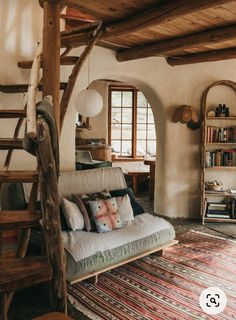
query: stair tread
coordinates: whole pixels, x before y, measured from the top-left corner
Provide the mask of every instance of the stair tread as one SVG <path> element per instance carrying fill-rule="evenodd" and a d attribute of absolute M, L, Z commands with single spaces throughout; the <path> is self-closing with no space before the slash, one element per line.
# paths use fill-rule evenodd
<path fill-rule="evenodd" d="M 0 211 L 0 232 L 13 230 L 27 228 L 35 227 L 39 225 L 39 221 L 41 218 L 41 213 L 39 212 L 24 210 L 4 210 Z"/>
<path fill-rule="evenodd" d="M 47 258 L 43 256 L 37 257 L 32 257 L 13 259 L 0 259 L 0 292 L 7 292 L 14 291 L 28 287 L 33 285 L 51 280 L 52 274 L 52 269 L 50 265 L 47 261 Z"/>
<path fill-rule="evenodd" d="M 28 84 L 0 84 L 0 92 L 7 93 L 23 93 L 28 91 Z M 66 82 L 61 82 L 60 85 L 60 90 L 64 90 L 66 88 L 67 84 Z M 42 91 L 42 84 L 39 84 L 38 86 L 38 90 L 41 91 Z"/>
<path fill-rule="evenodd" d="M 22 149 L 23 147 L 23 143 L 22 145 L 23 140 L 20 138 L 0 138 L 0 150 L 13 149 Z"/>
<path fill-rule="evenodd" d="M 63 65 L 74 65 L 76 62 L 78 58 L 77 56 L 67 56 L 65 57 L 61 57 L 60 60 L 60 64 Z M 18 67 L 25 69 L 30 69 L 32 67 L 33 61 L 31 60 L 27 60 L 29 61 L 22 61 L 17 63 Z M 42 68 L 42 63 L 41 66 Z"/>
<path fill-rule="evenodd" d="M 17 109 L 1 109 L 0 112 L 0 118 L 17 118 L 26 117 L 26 112 L 25 110 Z"/>
<path fill-rule="evenodd" d="M 14 170 L 10 170 L 6 171 L 0 171 L 0 182 L 4 183 L 9 182 L 37 182 L 38 180 L 38 172 L 36 171 L 15 170 Z"/>

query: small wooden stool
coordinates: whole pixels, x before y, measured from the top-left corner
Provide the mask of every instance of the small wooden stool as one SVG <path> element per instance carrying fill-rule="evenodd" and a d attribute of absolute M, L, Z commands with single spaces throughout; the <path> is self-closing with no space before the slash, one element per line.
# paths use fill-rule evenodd
<path fill-rule="evenodd" d="M 69 317 L 62 313 L 56 312 L 51 312 L 53 313 L 46 314 L 46 315 L 35 318 L 32 320 L 71 320 L 73 319 Z"/>

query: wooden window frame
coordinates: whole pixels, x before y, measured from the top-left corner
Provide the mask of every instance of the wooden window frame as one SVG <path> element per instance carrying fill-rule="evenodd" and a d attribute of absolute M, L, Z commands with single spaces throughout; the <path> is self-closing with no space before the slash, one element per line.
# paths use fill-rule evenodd
<path fill-rule="evenodd" d="M 122 86 L 116 85 L 109 85 L 108 104 L 108 141 L 111 146 L 111 144 L 112 138 L 111 140 L 112 122 L 112 109 L 111 100 L 112 94 L 110 94 L 114 91 L 132 91 L 132 125 L 132 155 L 130 156 L 117 156 L 119 157 L 113 159 L 113 161 L 141 161 L 143 160 L 145 156 L 137 156 L 137 125 L 138 125 L 137 120 L 137 115 L 138 107 L 137 105 L 138 99 L 137 95 L 140 90 L 132 86 L 120 85 Z M 146 152 L 147 150 L 147 141 L 156 141 L 156 139 L 148 139 L 147 133 L 146 131 L 146 136 L 143 140 L 146 141 Z M 146 121 L 147 122 L 143 123 L 146 127 L 147 128 L 149 124 L 148 119 L 148 111 L 146 117 Z M 120 106 L 121 110 L 122 110 L 122 105 Z M 121 119 L 121 126 L 122 124 L 122 118 Z M 144 109 L 148 110 L 148 107 Z M 121 136 L 121 141 L 122 141 L 122 137 Z M 142 140 L 142 139 L 138 139 L 138 140 Z M 122 153 L 122 148 L 121 151 Z M 121 116 L 122 117 L 122 113 Z M 122 146 L 122 142 L 121 143 Z"/>

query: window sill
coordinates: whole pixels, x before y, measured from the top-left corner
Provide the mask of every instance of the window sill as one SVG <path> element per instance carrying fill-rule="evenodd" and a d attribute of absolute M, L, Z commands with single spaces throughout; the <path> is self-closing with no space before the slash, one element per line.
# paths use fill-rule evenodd
<path fill-rule="evenodd" d="M 140 161 L 138 162 L 143 162 L 144 160 L 144 158 L 139 158 L 123 157 L 122 158 L 120 157 L 118 158 L 112 158 L 112 162 L 136 162 Z"/>

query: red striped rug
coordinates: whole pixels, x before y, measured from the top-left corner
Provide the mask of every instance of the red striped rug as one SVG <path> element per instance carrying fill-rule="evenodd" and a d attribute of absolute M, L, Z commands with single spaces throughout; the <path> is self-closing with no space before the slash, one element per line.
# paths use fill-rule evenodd
<path fill-rule="evenodd" d="M 100 275 L 98 283 L 93 285 L 86 281 L 68 286 L 69 299 L 75 308 L 91 319 L 116 320 L 173 320 L 208 319 L 231 320 L 236 319 L 236 243 L 222 239 L 191 231 L 179 237 L 179 244 L 170 248 L 166 249 L 163 256 L 152 255 L 138 260 Z M 221 314 L 209 316 L 202 311 L 199 305 L 199 296 L 203 289 L 214 286 L 220 288 L 225 291 L 228 301 L 227 306 Z"/>

